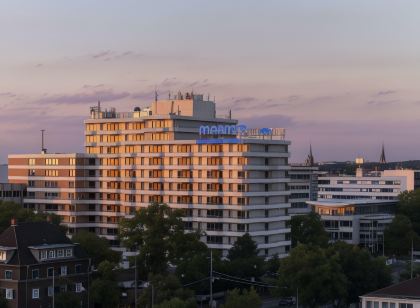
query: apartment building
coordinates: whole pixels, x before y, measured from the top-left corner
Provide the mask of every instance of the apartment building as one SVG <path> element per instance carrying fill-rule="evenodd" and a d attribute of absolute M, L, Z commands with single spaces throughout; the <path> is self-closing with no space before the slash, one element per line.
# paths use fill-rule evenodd
<path fill-rule="evenodd" d="M 345 200 L 358 200 L 362 199 L 385 200 L 397 200 L 398 196 L 401 192 L 414 190 L 420 187 L 420 171 L 414 170 L 386 170 L 378 172 L 365 172 L 360 167 L 354 176 L 350 176 L 346 175 L 342 176 L 320 176 L 318 179 L 318 200 L 326 199 Z"/>
<path fill-rule="evenodd" d="M 89 266 L 90 262 L 85 253 L 76 245 L 69 240 L 59 227 L 47 222 L 30 222 L 17 224 L 13 220 L 11 224 L 0 236 L 0 287 L 4 297 L 8 302 L 8 307 L 54 307 L 55 296 L 62 292 L 73 292 L 80 298 L 80 307 L 88 307 L 88 296 Z"/>
<path fill-rule="evenodd" d="M 257 243 L 261 255 L 270 256 L 275 254 L 286 255 L 290 247 L 289 230 L 286 223 L 290 218 L 288 163 L 290 142 L 285 139 L 284 129 L 274 128 L 250 129 L 229 117 L 217 117 L 215 103 L 204 99 L 202 95 L 178 93 L 175 97 L 165 100 L 155 100 L 151 106 L 143 109 L 136 107 L 133 112 L 118 112 L 114 109 L 103 110 L 99 104 L 91 109 L 90 116 L 85 122 L 85 154 L 34 154 L 9 156 L 9 182 L 28 184 L 28 196 L 24 200 L 25 206 L 39 210 L 58 213 L 69 228 L 70 234 L 85 229 L 107 238 L 113 246 L 118 246 L 117 232 L 118 222 L 122 217 L 130 217 L 138 208 L 147 206 L 152 202 L 162 202 L 184 211 L 185 229 L 205 231 L 202 239 L 209 247 L 222 250 L 226 254 L 237 238 L 248 232 Z"/>

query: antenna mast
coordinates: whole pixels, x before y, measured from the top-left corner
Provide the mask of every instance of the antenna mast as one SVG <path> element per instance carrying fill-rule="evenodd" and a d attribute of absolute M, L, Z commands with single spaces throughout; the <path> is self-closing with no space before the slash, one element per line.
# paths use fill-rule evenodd
<path fill-rule="evenodd" d="M 41 129 L 41 152 L 42 154 L 46 154 L 47 152 L 47 150 L 44 145 L 44 135 L 45 129 Z"/>

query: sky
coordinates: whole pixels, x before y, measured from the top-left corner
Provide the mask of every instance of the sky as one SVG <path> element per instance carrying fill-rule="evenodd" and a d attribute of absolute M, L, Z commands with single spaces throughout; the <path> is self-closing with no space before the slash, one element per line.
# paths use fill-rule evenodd
<path fill-rule="evenodd" d="M 89 107 L 100 99 L 104 107 L 115 107 L 121 111 L 130 111 L 136 106 L 148 106 L 153 99 L 155 87 L 161 97 L 167 97 L 169 91 L 192 91 L 215 97 L 219 115 L 225 115 L 232 109 L 232 116 L 248 126 L 261 127 L 285 127 L 291 144 L 291 162 L 303 162 L 311 142 L 316 161 L 351 160 L 360 155 L 371 161 L 377 161 L 384 142 L 388 161 L 420 159 L 420 20 L 418 16 L 420 1 L 357 0 L 347 1 L 325 0 L 203 1 L 199 0 L 155 1 L 101 1 L 97 0 L 47 1 L 0 0 L 0 163 L 7 163 L 7 154 L 40 152 L 40 129 L 47 129 L 46 146 L 50 152 L 83 152 L 83 121 L 89 114 Z"/>

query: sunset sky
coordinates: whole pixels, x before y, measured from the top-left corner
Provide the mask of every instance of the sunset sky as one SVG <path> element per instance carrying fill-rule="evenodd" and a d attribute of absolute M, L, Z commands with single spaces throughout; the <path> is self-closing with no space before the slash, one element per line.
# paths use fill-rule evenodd
<path fill-rule="evenodd" d="M 226 115 L 231 108 L 233 116 L 249 126 L 285 127 L 291 142 L 291 162 L 303 162 L 311 142 L 316 161 L 339 160 L 352 160 L 359 155 L 373 161 L 379 160 L 381 143 L 385 143 L 388 161 L 420 159 L 420 1 L 355 0 L 351 1 L 324 0 L 256 1 L 103 1 L 87 0 L 57 1 L 0 1 L 0 163 L 7 162 L 7 154 L 40 152 L 40 129 L 47 129 L 47 148 L 52 152 L 83 152 L 83 119 L 89 115 L 89 107 L 101 99 L 104 107 L 115 107 L 121 111 L 130 111 L 136 106 L 147 106 L 152 101 L 155 86 L 162 97 L 167 97 L 169 91 L 194 91 L 215 96 L 219 115 Z"/>

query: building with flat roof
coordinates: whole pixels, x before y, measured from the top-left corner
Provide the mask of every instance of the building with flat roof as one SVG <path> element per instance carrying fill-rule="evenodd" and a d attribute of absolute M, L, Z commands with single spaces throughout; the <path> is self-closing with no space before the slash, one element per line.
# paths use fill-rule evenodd
<path fill-rule="evenodd" d="M 42 211 L 53 212 L 63 217 L 63 223 L 67 225 L 71 234 L 81 230 L 87 230 L 107 238 L 113 246 L 118 247 L 118 221 L 124 217 L 130 217 L 141 207 L 146 207 L 152 202 L 165 202 L 172 208 L 182 209 L 185 214 L 183 218 L 187 230 L 202 230 L 204 234 L 201 239 L 211 248 L 220 249 L 226 254 L 238 237 L 248 232 L 257 243 L 260 255 L 265 256 L 279 255 L 284 256 L 288 253 L 290 245 L 288 222 L 290 216 L 288 163 L 290 142 L 285 139 L 285 129 L 277 128 L 249 129 L 229 117 L 217 117 L 214 101 L 204 100 L 202 95 L 178 93 L 174 98 L 166 100 L 155 100 L 151 106 L 143 109 L 136 107 L 133 112 L 118 112 L 113 108 L 103 110 L 99 104 L 91 109 L 90 118 L 85 121 L 85 154 L 33 154 L 9 156 L 9 182 L 28 184 L 28 196 L 24 200 L 24 206 Z"/>
<path fill-rule="evenodd" d="M 319 170 L 317 166 L 313 166 L 292 164 L 289 173 L 290 181 L 289 185 L 290 193 L 289 201 L 291 205 L 289 212 L 292 215 L 306 214 L 310 213 L 311 209 L 308 205 L 306 201 L 313 201 L 317 200 L 318 182 L 318 176 Z"/>
<path fill-rule="evenodd" d="M 360 297 L 361 301 L 361 308 L 374 308 L 378 307 L 397 308 L 420 308 L 420 278 L 416 278 L 408 280 L 371 292 Z"/>
<path fill-rule="evenodd" d="M 319 176 L 318 181 L 318 200 L 326 199 L 345 200 L 359 200 L 363 199 L 382 200 L 397 200 L 400 193 L 406 191 L 411 191 L 420 187 L 420 171 L 404 169 L 398 170 L 389 170 L 369 172 L 365 172 L 359 167 L 355 176 L 351 175 L 337 176 Z"/>
<path fill-rule="evenodd" d="M 27 191 L 26 186 L 25 184 L 0 183 L 0 203 L 1 201 L 10 202 L 14 202 L 19 204 L 23 204 L 23 201 L 26 196 Z"/>
<path fill-rule="evenodd" d="M 359 245 L 368 249 L 374 253 L 382 253 L 385 227 L 392 222 L 396 201 L 392 200 L 334 200 L 320 200 L 307 202 L 315 213 L 319 214 L 326 230 L 329 236 L 331 242 L 338 241 L 343 241 L 350 244 Z"/>

